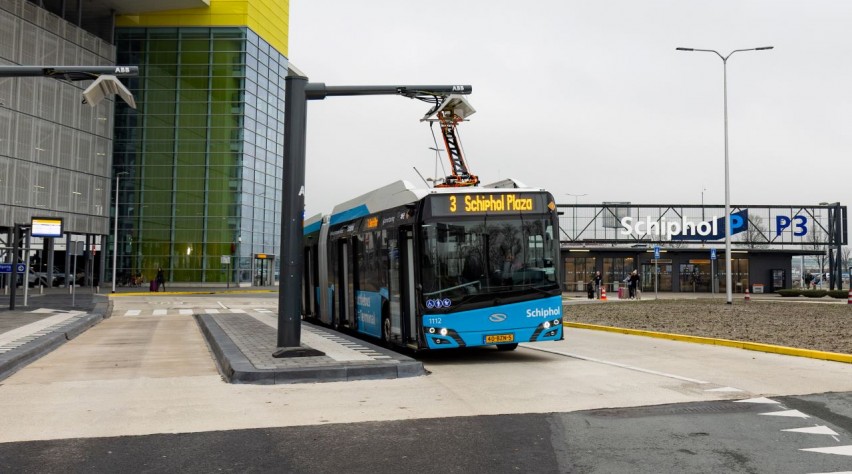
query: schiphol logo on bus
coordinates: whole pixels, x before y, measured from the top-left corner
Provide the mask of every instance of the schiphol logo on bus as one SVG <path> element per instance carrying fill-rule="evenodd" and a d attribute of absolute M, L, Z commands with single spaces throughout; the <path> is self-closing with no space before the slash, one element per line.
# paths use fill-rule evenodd
<path fill-rule="evenodd" d="M 621 234 L 627 236 L 638 234 L 657 236 L 664 240 L 717 240 L 725 237 L 725 228 L 723 219 L 715 216 L 708 222 L 695 222 L 683 217 L 679 220 L 671 220 L 663 219 L 657 220 L 647 215 L 644 221 L 634 222 L 633 217 L 623 217 L 620 221 L 622 227 Z M 748 227 L 748 210 L 730 214 L 731 230 L 731 235 L 746 231 Z"/>
<path fill-rule="evenodd" d="M 557 316 L 561 316 L 561 311 L 559 307 L 549 307 L 545 308 L 535 308 L 526 310 L 526 318 L 537 318 L 542 317 L 544 318 Z"/>
<path fill-rule="evenodd" d="M 505 314 L 503 313 L 494 313 L 489 316 L 489 320 L 496 323 L 502 322 L 507 321 L 505 320 L 509 317 Z"/>

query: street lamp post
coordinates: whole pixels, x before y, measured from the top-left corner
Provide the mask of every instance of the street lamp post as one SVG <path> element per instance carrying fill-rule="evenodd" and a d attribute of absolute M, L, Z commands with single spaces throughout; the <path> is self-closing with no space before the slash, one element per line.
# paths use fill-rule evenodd
<path fill-rule="evenodd" d="M 116 272 L 118 248 L 118 228 L 119 206 L 119 188 L 120 176 L 128 174 L 128 172 L 118 172 L 116 175 L 115 202 L 114 231 L 113 265 L 112 266 L 112 293 L 116 293 Z"/>
<path fill-rule="evenodd" d="M 761 47 L 735 50 L 724 56 L 715 50 L 688 48 L 679 47 L 675 49 L 679 51 L 700 52 L 711 52 L 716 54 L 723 62 L 724 120 L 724 146 L 725 158 L 724 165 L 725 187 L 725 256 L 726 278 L 726 300 L 727 304 L 732 304 L 733 297 L 732 292 L 731 257 L 730 195 L 729 182 L 729 157 L 728 134 L 727 79 L 727 61 L 734 53 L 748 51 L 755 51 L 770 50 L 774 48 L 773 46 Z"/>
<path fill-rule="evenodd" d="M 578 236 L 577 227 L 577 213 L 578 197 L 589 195 L 587 193 L 579 194 L 563 193 L 567 196 L 573 196 L 575 199 L 575 206 L 573 212 L 573 230 L 574 234 L 573 238 L 575 242 Z"/>

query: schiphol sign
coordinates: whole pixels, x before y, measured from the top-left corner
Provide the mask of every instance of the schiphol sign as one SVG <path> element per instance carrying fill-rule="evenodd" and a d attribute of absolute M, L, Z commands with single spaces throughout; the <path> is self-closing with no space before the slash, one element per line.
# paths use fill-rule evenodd
<path fill-rule="evenodd" d="M 620 220 L 622 226 L 621 235 L 628 236 L 634 234 L 655 236 L 662 240 L 718 240 L 725 237 L 725 225 L 722 219 L 714 216 L 710 222 L 696 222 L 683 217 L 679 220 L 657 219 L 647 216 L 644 221 L 640 220 L 634 223 L 633 217 L 625 217 Z M 748 229 L 748 210 L 730 214 L 731 235 L 739 233 Z"/>
<path fill-rule="evenodd" d="M 696 222 L 683 217 L 679 220 L 657 219 L 648 216 L 643 220 L 634 221 L 633 217 L 623 217 L 620 221 L 622 227 L 620 235 L 629 236 L 636 234 L 654 236 L 662 240 L 719 240 L 725 238 L 725 224 L 722 218 L 714 216 L 710 221 L 702 222 Z M 791 229 L 795 237 L 802 237 L 808 233 L 808 218 L 800 215 L 792 216 L 779 215 L 775 217 L 776 224 L 775 231 L 777 236 L 787 229 Z M 730 214 L 731 236 L 746 231 L 749 227 L 748 210 L 744 210 Z"/>

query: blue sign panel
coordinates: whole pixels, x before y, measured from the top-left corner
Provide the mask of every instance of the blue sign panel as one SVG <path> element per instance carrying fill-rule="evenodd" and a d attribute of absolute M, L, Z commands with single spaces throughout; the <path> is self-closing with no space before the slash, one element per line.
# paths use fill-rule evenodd
<path fill-rule="evenodd" d="M 654 249 L 654 257 L 655 259 L 659 259 L 660 257 L 660 248 L 659 246 L 655 246 Z"/>
<path fill-rule="evenodd" d="M 715 260 L 717 259 L 717 255 L 716 250 L 715 248 L 711 248 L 710 251 L 710 256 L 711 260 Z"/>
<path fill-rule="evenodd" d="M 0 273 L 12 273 L 12 268 L 13 270 L 12 264 L 0 264 Z M 17 263 L 17 273 L 22 274 L 26 271 L 26 265 L 22 263 Z"/>

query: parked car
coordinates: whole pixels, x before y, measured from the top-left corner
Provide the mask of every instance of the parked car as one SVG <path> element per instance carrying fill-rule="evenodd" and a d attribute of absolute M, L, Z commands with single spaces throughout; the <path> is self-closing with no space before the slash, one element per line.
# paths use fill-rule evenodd
<path fill-rule="evenodd" d="M 53 267 L 52 280 L 48 285 L 48 271 L 35 272 L 31 272 L 29 276 L 29 287 L 45 286 L 49 286 L 53 287 L 62 285 L 65 279 L 64 272 L 56 267 Z"/>

